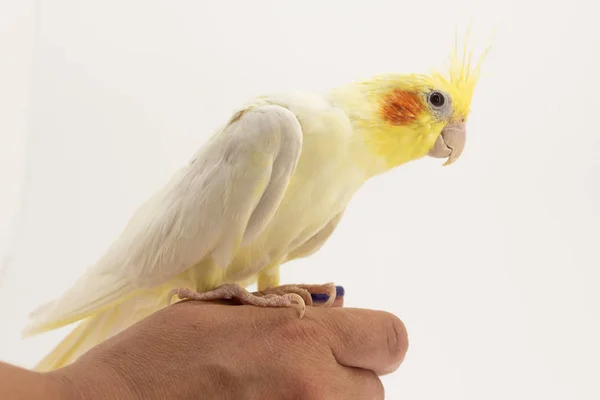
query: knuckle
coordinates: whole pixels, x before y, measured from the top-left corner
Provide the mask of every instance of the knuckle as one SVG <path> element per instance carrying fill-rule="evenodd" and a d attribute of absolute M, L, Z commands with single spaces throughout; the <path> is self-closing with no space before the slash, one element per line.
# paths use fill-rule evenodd
<path fill-rule="evenodd" d="M 327 313 L 322 316 L 323 322 L 321 326 L 326 329 L 331 339 L 332 340 L 336 340 L 341 343 L 352 343 L 356 341 L 356 336 L 359 330 L 357 327 L 361 326 L 362 322 L 360 318 L 350 313 L 345 313 L 343 319 L 333 313 Z"/>
<path fill-rule="evenodd" d="M 313 341 L 320 336 L 321 327 L 313 321 L 308 319 L 288 319 L 290 318 L 279 321 L 277 328 L 281 335 L 292 341 L 297 342 Z"/>
<path fill-rule="evenodd" d="M 324 361 L 327 356 L 332 354 L 326 351 L 328 348 L 323 340 L 324 336 L 322 327 L 313 321 L 305 320 L 307 321 L 290 321 L 282 322 L 276 329 L 277 334 L 275 335 L 274 340 L 279 343 L 280 347 L 284 348 L 289 352 L 289 356 L 299 357 L 298 360 L 303 360 L 308 357 L 317 363 L 317 360 Z"/>

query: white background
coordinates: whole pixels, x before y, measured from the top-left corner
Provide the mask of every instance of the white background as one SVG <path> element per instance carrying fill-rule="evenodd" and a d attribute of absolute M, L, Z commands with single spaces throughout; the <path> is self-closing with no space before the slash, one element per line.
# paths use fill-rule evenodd
<path fill-rule="evenodd" d="M 353 200 L 345 218 L 327 245 L 314 256 L 283 267 L 284 282 L 322 282 L 332 280 L 347 287 L 346 305 L 390 310 L 400 316 L 408 327 L 411 345 L 403 367 L 384 381 L 388 399 L 599 399 L 600 365 L 600 246 L 600 154 L 599 107 L 600 33 L 593 1 L 539 2 L 528 0 L 491 2 L 462 0 L 376 1 L 134 1 L 130 0 L 23 2 L 5 1 L 0 8 L 0 188 L 0 249 L 13 257 L 0 289 L 0 360 L 31 366 L 66 333 L 65 329 L 22 342 L 19 334 L 31 309 L 61 293 L 104 251 L 138 205 L 171 176 L 233 109 L 254 95 L 291 89 L 323 89 L 382 72 L 425 72 L 442 64 L 451 50 L 456 26 L 463 33 L 472 19 L 474 38 L 483 50 L 495 26 L 499 26 L 474 97 L 466 152 L 456 164 L 443 169 L 439 160 L 427 159 L 401 167 L 368 183 Z M 17 218 L 22 188 L 26 197 L 23 219 Z M 15 248 L 11 223 L 20 221 Z"/>

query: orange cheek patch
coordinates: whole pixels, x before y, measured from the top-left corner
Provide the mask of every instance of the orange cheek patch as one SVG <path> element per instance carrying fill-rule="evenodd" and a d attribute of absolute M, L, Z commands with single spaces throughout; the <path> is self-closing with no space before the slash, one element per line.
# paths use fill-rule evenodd
<path fill-rule="evenodd" d="M 413 92 L 400 90 L 396 89 L 383 99 L 380 111 L 383 119 L 395 125 L 405 125 L 409 124 L 417 119 L 419 115 L 425 108 L 419 95 Z"/>

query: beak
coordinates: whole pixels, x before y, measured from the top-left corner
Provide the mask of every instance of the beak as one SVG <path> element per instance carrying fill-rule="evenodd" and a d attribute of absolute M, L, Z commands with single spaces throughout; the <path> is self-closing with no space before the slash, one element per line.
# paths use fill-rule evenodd
<path fill-rule="evenodd" d="M 450 122 L 442 131 L 431 150 L 429 151 L 428 155 L 435 158 L 447 158 L 447 161 L 442 165 L 446 166 L 451 164 L 459 158 L 464 149 L 466 141 L 466 125 L 464 121 L 458 122 Z"/>

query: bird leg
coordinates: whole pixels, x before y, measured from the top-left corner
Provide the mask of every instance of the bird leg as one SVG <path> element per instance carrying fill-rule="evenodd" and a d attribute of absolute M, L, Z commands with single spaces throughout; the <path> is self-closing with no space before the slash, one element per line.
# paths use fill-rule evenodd
<path fill-rule="evenodd" d="M 292 307 L 298 310 L 300 318 L 304 315 L 305 309 L 307 305 L 311 306 L 315 303 L 319 303 L 320 306 L 329 306 L 335 301 L 336 297 L 343 295 L 343 290 L 337 287 L 332 283 L 317 285 L 284 285 L 252 293 L 237 284 L 224 284 L 212 290 L 201 293 L 188 289 L 174 289 L 169 293 L 168 298 L 170 304 L 172 296 L 177 295 L 179 299 L 184 300 L 211 301 L 236 299 L 241 305 L 251 305 L 259 307 Z"/>

